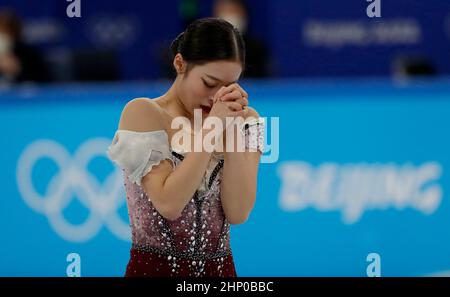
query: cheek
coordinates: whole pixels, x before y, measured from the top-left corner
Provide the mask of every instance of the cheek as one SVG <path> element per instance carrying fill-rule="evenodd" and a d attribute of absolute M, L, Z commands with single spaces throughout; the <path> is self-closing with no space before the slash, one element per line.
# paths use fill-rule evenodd
<path fill-rule="evenodd" d="M 194 80 L 196 81 L 191 81 L 187 87 L 187 91 L 189 94 L 190 99 L 191 97 L 191 102 L 194 104 L 202 103 L 203 102 L 210 97 L 211 90 L 204 86 L 203 82 L 200 80 Z"/>
<path fill-rule="evenodd" d="M 184 100 L 186 105 L 192 105 L 195 103 L 195 99 L 197 96 L 196 88 L 193 84 L 193 82 L 192 80 L 188 78 L 189 79 L 185 79 L 182 84 L 180 90 L 181 96 Z"/>

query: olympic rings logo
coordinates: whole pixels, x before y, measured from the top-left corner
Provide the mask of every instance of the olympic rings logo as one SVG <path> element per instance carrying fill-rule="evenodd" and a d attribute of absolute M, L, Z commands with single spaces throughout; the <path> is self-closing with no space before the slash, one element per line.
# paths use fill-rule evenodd
<path fill-rule="evenodd" d="M 90 240 L 99 232 L 104 224 L 117 237 L 125 241 L 130 241 L 130 234 L 129 223 L 122 220 L 117 212 L 125 202 L 125 196 L 122 172 L 117 169 L 107 176 L 103 184 L 99 184 L 96 178 L 86 169 L 93 157 L 100 156 L 107 158 L 106 151 L 112 140 L 104 138 L 94 138 L 83 143 L 78 149 L 73 156 L 62 146 L 56 141 L 42 139 L 34 142 L 25 148 L 18 161 L 16 175 L 18 190 L 26 204 L 33 210 L 46 216 L 53 230 L 63 239 L 74 242 L 84 242 Z M 37 192 L 33 184 L 32 173 L 37 162 L 45 158 L 52 160 L 59 168 L 59 172 L 48 182 L 44 196 Z M 77 199 L 90 213 L 82 224 L 73 224 L 67 221 L 63 213 L 73 199 Z"/>

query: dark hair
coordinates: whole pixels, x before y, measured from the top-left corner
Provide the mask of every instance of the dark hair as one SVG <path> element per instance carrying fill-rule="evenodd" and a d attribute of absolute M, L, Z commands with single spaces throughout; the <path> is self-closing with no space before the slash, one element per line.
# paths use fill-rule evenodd
<path fill-rule="evenodd" d="M 17 40 L 21 38 L 22 25 L 21 22 L 17 16 L 13 11 L 6 9 L 1 9 L 0 12 L 0 27 L 7 30 L 11 34 L 13 38 Z"/>
<path fill-rule="evenodd" d="M 171 46 L 173 57 L 178 53 L 182 55 L 184 60 L 191 66 L 204 64 L 208 62 L 219 60 L 232 60 L 241 62 L 244 71 L 245 65 L 245 46 L 243 38 L 237 29 L 233 25 L 226 21 L 218 18 L 210 18 L 197 19 L 189 25 L 184 32 L 180 33 L 172 43 Z"/>

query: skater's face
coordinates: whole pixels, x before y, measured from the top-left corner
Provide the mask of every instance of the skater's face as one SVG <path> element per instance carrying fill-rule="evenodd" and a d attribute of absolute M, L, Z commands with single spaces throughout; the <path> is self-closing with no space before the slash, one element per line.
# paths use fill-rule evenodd
<path fill-rule="evenodd" d="M 182 73 L 179 72 L 180 77 L 178 89 L 178 92 L 187 110 L 189 110 L 194 116 L 194 109 L 199 109 L 203 106 L 207 106 L 211 107 L 213 102 L 213 98 L 217 91 L 223 86 L 229 85 L 238 81 L 242 71 L 242 66 L 240 62 L 236 61 L 220 60 L 200 65 L 191 65 L 189 71 Z M 202 114 L 204 117 L 208 115 L 208 108 L 203 108 Z"/>

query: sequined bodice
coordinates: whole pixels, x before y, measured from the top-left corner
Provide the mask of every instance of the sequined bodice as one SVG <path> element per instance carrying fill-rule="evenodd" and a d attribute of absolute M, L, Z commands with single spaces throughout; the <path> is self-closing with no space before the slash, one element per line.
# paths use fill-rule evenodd
<path fill-rule="evenodd" d="M 132 237 L 133 247 L 139 249 L 166 255 L 168 260 L 182 258 L 200 261 L 213 258 L 226 256 L 231 253 L 229 236 L 230 225 L 227 221 L 222 208 L 220 198 L 220 184 L 222 176 L 223 159 L 212 158 L 209 167 L 213 169 L 205 179 L 206 183 L 204 190 L 197 190 L 190 201 L 183 210 L 181 216 L 173 221 L 165 219 L 155 208 L 152 203 L 152 198 L 147 195 L 141 186 L 129 181 L 127 172 L 124 172 L 125 188 L 127 195 L 127 201 Z M 181 153 L 171 150 L 171 159 L 176 167 L 185 157 Z"/>

